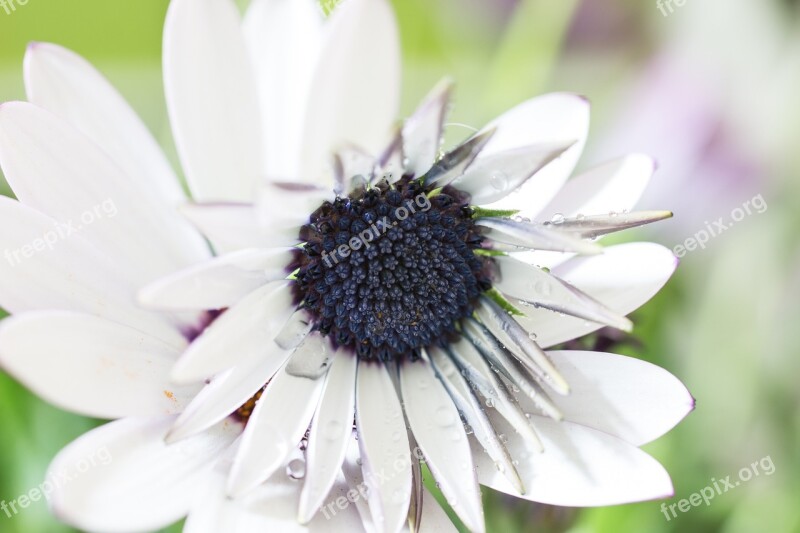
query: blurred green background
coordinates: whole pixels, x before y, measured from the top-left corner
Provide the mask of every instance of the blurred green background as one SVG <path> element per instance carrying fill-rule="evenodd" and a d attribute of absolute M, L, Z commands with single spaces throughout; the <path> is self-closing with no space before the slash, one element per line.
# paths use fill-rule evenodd
<path fill-rule="evenodd" d="M 488 531 L 655 532 L 685 531 L 800 532 L 800 385 L 800 260 L 798 176 L 800 169 L 800 15 L 796 2 L 785 0 L 686 0 L 680 8 L 676 2 L 645 0 L 394 0 L 404 48 L 404 112 L 408 112 L 437 80 L 449 74 L 458 84 L 450 134 L 456 140 L 501 111 L 533 95 L 556 89 L 582 93 L 593 101 L 593 125 L 582 167 L 640 150 L 658 157 L 661 167 L 641 206 L 674 210 L 676 217 L 656 229 L 625 235 L 625 240 L 650 239 L 672 248 L 760 194 L 768 209 L 748 216 L 688 255 L 667 288 L 634 316 L 639 344 L 618 349 L 664 366 L 684 381 L 697 399 L 697 410 L 672 432 L 645 448 L 669 469 L 675 485 L 673 503 L 767 456 L 775 466 L 774 474 L 757 477 L 699 507 L 666 521 L 658 502 L 585 510 L 558 509 L 511 500 L 484 489 Z M 28 41 L 52 41 L 68 47 L 87 57 L 121 90 L 175 159 L 167 124 L 160 73 L 161 30 L 168 0 L 30 0 L 8 15 L 0 5 L 0 101 L 23 99 L 22 58 Z M 41 482 L 48 462 L 59 448 L 98 422 L 63 413 L 41 402 L 0 371 L 0 500 L 13 500 Z M 46 505 L 40 501 L 11 519 L 0 513 L 1 532 L 69 532 L 49 515 Z M 2 193 L 11 194 L 2 179 Z"/>

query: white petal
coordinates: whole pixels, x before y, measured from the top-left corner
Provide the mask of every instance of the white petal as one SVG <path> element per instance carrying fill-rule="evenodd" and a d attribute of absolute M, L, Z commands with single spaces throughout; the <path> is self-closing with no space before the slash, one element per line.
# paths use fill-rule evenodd
<path fill-rule="evenodd" d="M 411 497 L 412 477 L 409 441 L 401 404 L 396 394 L 394 385 L 385 366 L 381 363 L 360 361 L 358 369 L 356 404 L 356 423 L 366 483 L 370 488 L 369 506 L 378 531 L 398 532 L 406 521 Z"/>
<path fill-rule="evenodd" d="M 126 326 L 96 316 L 62 311 L 44 311 L 17 314 L 0 322 L 0 362 L 4 369 L 42 398 L 61 408 L 88 416 L 102 418 L 120 418 L 126 416 L 151 416 L 179 413 L 198 391 L 198 387 L 176 387 L 169 381 L 169 372 L 179 352 L 176 348 Z"/>
<path fill-rule="evenodd" d="M 518 194 L 512 194 L 491 205 L 494 209 L 522 209 L 522 215 L 532 218 L 552 199 L 572 172 L 583 150 L 589 127 L 589 103 L 584 99 L 576 95 L 563 93 L 553 93 L 528 100 L 517 106 L 490 123 L 484 130 L 497 127 L 497 132 L 478 159 L 485 158 L 498 152 L 533 144 L 559 142 L 572 142 L 576 143 L 559 158 L 537 173 L 520 188 Z"/>
<path fill-rule="evenodd" d="M 477 158 L 464 174 L 453 183 L 455 187 L 472 195 L 470 203 L 474 205 L 490 204 L 498 201 L 512 193 L 530 179 L 539 179 L 536 173 L 564 154 L 575 142 L 569 141 L 560 143 L 542 143 L 518 147 Z M 524 209 L 526 205 L 521 205 L 516 208 Z M 490 142 L 486 149 L 492 147 Z"/>
<path fill-rule="evenodd" d="M 230 370 L 214 378 L 195 398 L 178 419 L 168 435 L 169 442 L 176 442 L 205 430 L 224 419 L 241 407 L 260 390 L 275 374 L 285 362 L 290 353 L 276 349 L 254 354 Z"/>
<path fill-rule="evenodd" d="M 259 356 L 267 357 L 272 353 L 280 350 L 274 339 L 293 311 L 292 295 L 287 281 L 266 284 L 250 294 L 220 316 L 192 343 L 175 365 L 172 376 L 176 382 L 187 383 L 201 381 L 242 362 Z"/>
<path fill-rule="evenodd" d="M 358 441 L 351 437 L 351 441 L 342 471 L 350 489 L 348 500 L 353 502 L 348 508 L 355 507 L 361 516 L 364 528 L 368 532 L 376 531 L 371 519 L 370 512 L 365 500 L 368 490 L 362 475 L 361 457 L 358 451 Z M 422 490 L 422 513 L 418 533 L 455 533 L 457 530 L 445 512 L 428 490 L 423 485 Z M 335 510 L 334 504 L 335 500 L 331 500 L 326 509 Z M 409 525 L 403 528 L 404 533 L 414 531 Z"/>
<path fill-rule="evenodd" d="M 357 146 L 348 144 L 339 148 L 333 156 L 332 164 L 335 184 L 334 189 L 337 195 L 348 195 L 372 182 L 375 176 L 375 172 L 378 163 L 375 157 Z"/>
<path fill-rule="evenodd" d="M 301 226 L 308 223 L 310 214 L 320 207 L 323 202 L 334 200 L 334 196 L 330 187 L 325 188 L 316 185 L 300 183 L 296 181 L 282 182 L 270 180 L 265 180 L 259 189 L 255 206 L 260 225 L 269 229 L 272 234 L 290 237 L 296 240 Z"/>
<path fill-rule="evenodd" d="M 591 255 L 602 253 L 602 248 L 596 244 L 556 230 L 549 226 L 527 222 L 511 220 L 497 217 L 480 217 L 475 223 L 489 229 L 484 236 L 492 241 L 493 249 L 503 251 L 503 244 L 508 245 L 509 252 L 520 251 L 520 247 L 538 251 L 546 250 L 564 252 L 574 252 L 582 254 Z"/>
<path fill-rule="evenodd" d="M 462 339 L 454 345 L 451 353 L 456 364 L 465 374 L 471 385 L 477 389 L 486 401 L 493 404 L 494 409 L 503 416 L 516 431 L 524 435 L 526 439 L 532 442 L 539 442 L 538 436 L 530 421 L 525 415 L 515 397 L 509 395 L 510 389 L 500 377 L 501 372 L 506 373 L 503 369 L 495 366 L 466 339 Z M 561 419 L 560 412 L 554 418 Z"/>
<path fill-rule="evenodd" d="M 511 257 L 498 257 L 494 259 L 500 270 L 501 276 L 493 282 L 496 288 L 505 294 L 537 307 L 579 318 L 627 331 L 632 330 L 632 324 L 628 319 L 606 307 L 600 302 L 568 284 L 556 276 Z"/>
<path fill-rule="evenodd" d="M 0 196 L 0 248 L 5 249 L 5 260 L 0 261 L 0 305 L 11 313 L 51 309 L 79 311 L 111 319 L 154 336 L 178 348 L 185 346 L 185 340 L 178 330 L 163 317 L 140 309 L 133 303 L 133 289 L 128 280 L 121 276 L 115 263 L 84 239 L 82 235 L 70 235 L 60 231 L 61 225 L 55 220 L 10 198 Z"/>
<path fill-rule="evenodd" d="M 419 527 L 418 533 L 454 533 L 458 531 L 445 512 L 431 493 L 425 487 L 423 490 L 423 500 L 422 515 Z"/>
<path fill-rule="evenodd" d="M 331 155 L 342 143 L 349 142 L 363 147 L 371 153 L 377 153 L 384 145 L 398 111 L 400 83 L 400 60 L 398 32 L 392 10 L 386 0 L 349 0 L 339 5 L 326 24 L 322 50 L 312 82 L 313 90 L 307 108 L 301 153 L 302 165 L 300 175 L 313 179 L 327 174 Z"/>
<path fill-rule="evenodd" d="M 251 204 L 230 204 L 189 204 L 181 207 L 180 212 L 195 225 L 211 242 L 218 253 L 224 253 L 251 248 L 266 248 L 295 245 L 298 241 L 299 227 L 295 228 L 282 228 L 278 229 L 264 225 L 259 215 L 259 211 Z"/>
<path fill-rule="evenodd" d="M 498 470 L 503 472 L 520 492 L 524 492 L 524 486 L 518 474 L 506 447 L 495 430 L 487 416 L 483 401 L 478 398 L 477 394 L 451 358 L 442 349 L 428 349 L 430 360 L 439 380 L 444 385 L 463 418 L 473 429 L 475 439 L 479 442 L 487 456 L 491 457 Z"/>
<path fill-rule="evenodd" d="M 648 156 L 636 154 L 627 156 L 595 167 L 580 175 L 569 180 L 550 203 L 538 214 L 538 221 L 548 221 L 557 213 L 569 218 L 580 214 L 589 215 L 632 210 L 643 193 L 656 168 L 655 161 Z"/>
<path fill-rule="evenodd" d="M 342 466 L 342 474 L 353 495 L 350 499 L 357 510 L 362 522 L 365 531 L 370 532 L 376 531 L 370 509 L 369 498 L 376 496 L 370 492 L 372 490 L 364 478 L 364 471 L 360 444 L 357 435 L 357 431 L 353 430 L 351 434 L 346 453 L 345 461 Z"/>
<path fill-rule="evenodd" d="M 230 495 L 236 497 L 264 482 L 283 465 L 291 452 L 299 443 L 309 426 L 324 382 L 321 375 L 316 379 L 291 375 L 288 370 L 294 358 L 303 359 L 321 351 L 329 350 L 328 341 L 319 335 L 310 336 L 293 354 L 287 365 L 273 377 L 256 406 L 249 420 L 242 438 L 242 442 L 228 480 L 227 490 Z"/>
<path fill-rule="evenodd" d="M 163 46 L 164 83 L 169 114 L 177 148 L 195 200 L 251 200 L 263 171 L 261 154 L 262 138 L 255 81 L 244 41 L 238 9 L 232 0 L 173 0 L 170 4 L 165 23 Z"/>
<path fill-rule="evenodd" d="M 268 282 L 287 278 L 289 273 L 286 269 L 293 257 L 291 251 L 285 248 L 249 249 L 214 258 L 209 261 L 172 274 L 145 287 L 139 293 L 139 302 L 146 306 L 163 309 L 202 310 L 219 309 L 232 306 L 248 294 Z"/>
<path fill-rule="evenodd" d="M 311 89 L 311 79 L 319 52 L 322 34 L 322 12 L 314 0 L 255 0 L 249 6 L 244 20 L 243 29 L 254 70 L 261 108 L 264 142 L 263 149 L 267 175 L 271 177 L 298 178 L 301 127 L 305 116 L 305 109 Z"/>
<path fill-rule="evenodd" d="M 679 263 L 670 250 L 654 243 L 630 243 L 606 248 L 604 254 L 598 256 L 574 258 L 554 268 L 552 273 L 599 301 L 618 314 L 623 315 L 630 313 L 645 303 L 659 291 L 671 276 Z M 580 319 L 536 308 L 524 308 L 525 317 L 515 317 L 527 330 L 537 335 L 537 343 L 544 348 L 576 338 L 599 329 L 599 325 Z"/>
<path fill-rule="evenodd" d="M 174 419 L 170 417 L 153 418 L 128 418 L 109 423 L 82 436 L 61 451 L 50 466 L 47 479 L 55 482 L 55 489 L 49 501 L 59 519 L 80 529 L 109 532 L 128 532 L 160 529 L 185 516 L 210 473 L 215 462 L 240 432 L 240 425 L 227 423 L 194 438 L 175 445 L 165 445 L 164 436 Z"/>
<path fill-rule="evenodd" d="M 558 405 L 566 420 L 599 430 L 640 446 L 656 439 L 671 429 L 694 408 L 694 400 L 684 385 L 674 376 L 667 371 L 653 364 L 630 357 L 606 353 L 574 351 L 553 351 L 548 353 L 572 387 L 572 393 L 568 396 L 558 398 Z M 529 406 L 528 411 L 533 411 L 530 400 L 520 398 L 521 404 Z"/>
<path fill-rule="evenodd" d="M 433 164 L 437 158 L 443 138 L 444 122 L 452 94 L 453 84 L 451 80 L 447 79 L 439 83 L 426 97 L 416 110 L 407 120 L 402 128 L 403 150 L 408 161 L 407 170 L 417 176 L 423 175 Z"/>
<path fill-rule="evenodd" d="M 404 409 L 415 438 L 426 459 L 426 463 L 433 474 L 443 494 L 470 531 L 485 531 L 480 493 L 473 465 L 469 443 L 458 410 L 443 386 L 435 376 L 428 363 L 424 361 L 403 364 L 400 370 L 400 378 Z"/>
<path fill-rule="evenodd" d="M 477 314 L 481 321 L 496 339 L 514 355 L 532 375 L 561 394 L 569 394 L 569 385 L 546 354 L 522 327 L 504 310 L 494 302 L 485 298 L 476 309 Z"/>
<path fill-rule="evenodd" d="M 306 476 L 300 500 L 298 515 L 300 522 L 307 523 L 324 503 L 339 474 L 351 436 L 355 410 L 355 395 L 357 358 L 351 354 L 339 353 L 335 358 L 327 376 L 324 389 L 311 425 L 307 454 Z"/>
<path fill-rule="evenodd" d="M 176 176 L 159 145 L 134 111 L 108 80 L 81 56 L 63 47 L 47 43 L 32 43 L 28 48 L 25 58 L 25 84 L 29 102 L 55 113 L 88 137 L 99 146 L 124 170 L 131 180 L 158 191 L 165 201 L 174 207 L 186 199 Z"/>
<path fill-rule="evenodd" d="M 477 446 L 473 447 L 480 483 L 500 491 L 532 501 L 554 505 L 576 507 L 613 505 L 669 497 L 674 493 L 668 473 L 656 460 L 629 443 L 600 431 L 569 422 L 559 422 L 533 415 L 533 419 L 544 444 L 545 453 L 533 454 L 522 439 L 497 416 L 493 421 L 499 430 L 506 433 L 511 454 L 519 463 L 517 467 L 528 491 L 521 496 Z"/>
<path fill-rule="evenodd" d="M 275 474 L 266 482 L 244 496 L 236 499 L 229 498 L 225 490 L 225 478 L 220 472 L 216 474 L 193 507 L 184 528 L 184 533 L 218 533 L 222 532 L 245 533 L 261 531 L 266 532 L 293 533 L 326 533 L 332 531 L 359 531 L 361 524 L 356 508 L 345 499 L 347 506 L 343 508 L 334 504 L 339 497 L 346 497 L 348 487 L 341 478 L 332 489 L 329 505 L 306 526 L 299 524 L 296 519 L 297 502 L 299 497 L 300 483 L 286 475 L 285 471 L 281 470 Z"/>
<path fill-rule="evenodd" d="M 20 201 L 51 216 L 92 242 L 119 263 L 118 268 L 139 285 L 197 261 L 203 246 L 201 236 L 188 230 L 173 207 L 154 191 L 142 186 L 115 164 L 101 148 L 65 122 L 49 112 L 28 103 L 14 102 L 0 106 L 0 163 L 8 181 Z"/>

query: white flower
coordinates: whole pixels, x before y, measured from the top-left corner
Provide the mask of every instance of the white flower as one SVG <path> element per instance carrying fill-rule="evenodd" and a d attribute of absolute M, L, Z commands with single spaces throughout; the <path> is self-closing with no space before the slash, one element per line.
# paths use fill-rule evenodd
<path fill-rule="evenodd" d="M 452 530 L 453 526 L 422 486 L 419 459 L 423 457 L 450 504 L 469 529 L 483 531 L 479 483 L 532 501 L 571 506 L 608 505 L 668 496 L 673 489 L 665 470 L 637 447 L 664 434 L 691 410 L 694 400 L 674 377 L 653 365 L 615 354 L 542 350 L 608 325 L 629 330 L 628 314 L 652 297 L 671 276 L 677 261 L 665 248 L 644 242 L 601 248 L 589 239 L 663 218 L 669 213 L 630 213 L 655 168 L 649 158 L 631 155 L 568 180 L 588 133 L 588 102 L 574 95 L 552 94 L 524 102 L 448 153 L 438 156 L 450 86 L 440 84 L 392 137 L 398 99 L 399 63 L 395 19 L 384 0 L 346 0 L 325 23 L 311 0 L 254 0 L 242 25 L 230 0 L 172 0 L 165 29 L 165 83 L 173 135 L 195 201 L 181 210 L 212 241 L 217 258 L 176 209 L 187 201 L 160 149 L 128 105 L 94 69 L 73 53 L 52 45 L 32 45 L 26 57 L 25 79 L 30 102 L 0 106 L 0 163 L 17 197 L 0 201 L 0 240 L 12 258 L 0 263 L 0 304 L 15 315 L 0 325 L 0 361 L 8 372 L 53 404 L 81 414 L 115 420 L 73 442 L 53 461 L 52 472 L 69 472 L 69 483 L 56 489 L 51 503 L 62 520 L 89 531 L 154 530 L 188 515 L 186 531 L 403 529 Z M 78 465 L 96 449 L 107 449 L 113 461 L 84 472 Z"/>

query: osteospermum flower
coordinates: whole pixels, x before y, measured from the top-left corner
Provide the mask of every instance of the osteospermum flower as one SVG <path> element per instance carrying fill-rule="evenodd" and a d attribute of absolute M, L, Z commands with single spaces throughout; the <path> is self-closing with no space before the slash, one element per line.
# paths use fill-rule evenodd
<path fill-rule="evenodd" d="M 135 114 L 96 71 L 72 53 L 52 45 L 33 45 L 26 56 L 26 86 L 31 103 L 10 103 L 0 107 L 0 163 L 19 201 L 0 201 L 0 236 L 7 253 L 0 277 L 0 303 L 15 315 L 0 325 L 0 360 L 10 373 L 53 404 L 86 415 L 116 420 L 81 437 L 58 455 L 51 470 L 72 473 L 50 501 L 61 519 L 83 529 L 105 531 L 154 530 L 189 514 L 186 531 L 318 530 L 341 529 L 442 531 L 454 528 L 421 484 L 424 461 L 453 509 L 470 530 L 483 531 L 479 483 L 528 500 L 568 506 L 609 505 L 670 495 L 670 478 L 657 462 L 637 448 L 673 427 L 692 408 L 692 398 L 674 376 L 649 364 L 615 354 L 544 350 L 604 326 L 631 329 L 627 315 L 658 292 L 676 267 L 675 257 L 657 244 L 639 243 L 600 248 L 595 238 L 669 216 L 663 212 L 630 212 L 655 168 L 646 156 L 624 157 L 566 181 L 582 150 L 588 130 L 588 103 L 573 94 L 550 94 L 517 106 L 447 153 L 439 153 L 451 86 L 441 83 L 402 126 L 392 131 L 398 98 L 399 62 L 394 18 L 384 0 L 346 0 L 326 22 L 310 1 L 254 0 L 242 25 L 229 0 L 172 0 L 165 30 L 165 87 L 176 145 L 196 203 L 181 209 L 212 243 L 216 258 L 175 207 L 187 202 L 166 160 Z M 84 472 L 76 465 L 98 448 L 108 449 L 112 462 Z"/>

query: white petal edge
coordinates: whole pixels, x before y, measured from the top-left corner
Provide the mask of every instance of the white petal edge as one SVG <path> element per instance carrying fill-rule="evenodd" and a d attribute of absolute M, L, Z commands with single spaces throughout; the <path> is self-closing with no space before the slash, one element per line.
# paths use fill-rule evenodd
<path fill-rule="evenodd" d="M 26 92 L 30 102 L 50 111 L 64 119 L 103 149 L 134 181 L 139 182 L 145 187 L 157 189 L 167 203 L 173 206 L 185 201 L 185 195 L 175 174 L 159 145 L 135 112 L 108 80 L 82 57 L 72 51 L 57 45 L 48 43 L 31 43 L 26 51 L 24 67 Z"/>
<path fill-rule="evenodd" d="M 571 395 L 558 398 L 557 405 L 567 421 L 593 428 L 620 438 L 636 446 L 644 445 L 664 435 L 693 410 L 695 401 L 683 383 L 668 371 L 651 363 L 630 357 L 608 353 L 581 351 L 549 351 L 549 355 L 571 386 Z M 531 400 L 520 395 L 518 399 L 527 412 L 536 412 Z"/>
<path fill-rule="evenodd" d="M 306 474 L 298 510 L 298 518 L 301 523 L 308 523 L 324 503 L 340 472 L 351 436 L 355 410 L 355 397 L 357 358 L 351 354 L 339 353 L 335 358 L 326 378 L 325 385 L 311 425 L 306 455 L 307 459 Z"/>
<path fill-rule="evenodd" d="M 329 166 L 332 153 L 347 142 L 361 146 L 371 153 L 377 153 L 385 144 L 399 109 L 400 73 L 400 56 L 398 31 L 394 15 L 387 0 L 348 0 L 337 7 L 325 25 L 322 49 L 312 81 L 312 87 L 325 89 L 312 91 L 306 112 L 300 159 L 302 163 L 300 175 L 310 180 L 330 175 Z M 330 182 L 315 181 L 321 184 Z"/>
<path fill-rule="evenodd" d="M 210 240 L 218 254 L 222 254 L 244 249 L 288 246 L 297 245 L 300 226 L 280 228 L 269 227 L 264 224 L 258 209 L 253 204 L 243 203 L 209 203 L 207 204 L 188 204 L 180 207 L 180 212 Z"/>
<path fill-rule="evenodd" d="M 646 155 L 632 154 L 597 166 L 569 180 L 548 205 L 542 209 L 537 218 L 541 221 L 551 220 L 554 215 L 559 214 L 569 218 L 581 214 L 585 215 L 604 214 L 632 210 L 641 197 L 656 169 L 656 162 Z"/>
<path fill-rule="evenodd" d="M 259 180 L 263 175 L 261 151 L 263 145 L 256 85 L 245 43 L 237 6 L 230 0 L 172 0 L 167 13 L 164 30 L 163 49 L 164 84 L 168 110 L 178 152 L 195 200 L 224 200 L 247 201 L 253 198 Z"/>
<path fill-rule="evenodd" d="M 165 527 L 186 515 L 217 460 L 238 435 L 241 429 L 238 424 L 226 423 L 187 441 L 174 445 L 164 444 L 164 436 L 173 421 L 174 417 L 127 418 L 110 423 L 84 434 L 61 451 L 50 465 L 47 480 L 69 479 L 68 483 L 57 484 L 49 502 L 59 519 L 79 529 L 115 533 L 155 530 Z"/>
<path fill-rule="evenodd" d="M 180 413 L 198 391 L 199 387 L 176 387 L 170 382 L 169 372 L 179 353 L 178 349 L 132 328 L 92 315 L 62 311 L 41 311 L 15 315 L 0 322 L 0 366 L 42 398 L 61 408 L 87 416 L 112 419 L 128 416 L 156 416 Z"/>
<path fill-rule="evenodd" d="M 178 383 L 190 383 L 204 380 L 245 361 L 258 357 L 268 357 L 273 352 L 281 350 L 273 340 L 293 312 L 292 296 L 288 281 L 279 281 L 265 284 L 248 295 L 235 305 L 223 313 L 193 341 L 177 362 L 172 372 L 172 379 Z"/>
<path fill-rule="evenodd" d="M 143 186 L 125 172 L 94 142 L 51 112 L 26 102 L 10 102 L 0 106 L 0 162 L 9 184 L 20 201 L 58 220 L 63 230 L 67 226 L 97 246 L 119 263 L 117 268 L 139 285 L 210 256 L 201 236 L 188 228 L 174 208 L 155 191 Z"/>
<path fill-rule="evenodd" d="M 374 523 L 379 531 L 398 532 L 406 521 L 410 502 L 412 486 L 411 453 L 402 407 L 387 369 L 382 363 L 360 361 L 358 367 L 356 402 L 356 423 L 365 481 L 369 489 L 369 505 Z"/>
<path fill-rule="evenodd" d="M 256 353 L 233 368 L 217 376 L 203 388 L 177 420 L 166 438 L 171 442 L 176 442 L 201 432 L 226 418 L 242 406 L 260 390 L 275 374 L 281 367 L 289 356 L 289 352 L 277 350 L 267 350 L 262 353 Z"/>
<path fill-rule="evenodd" d="M 172 274 L 145 287 L 139 291 L 139 302 L 146 307 L 177 310 L 205 310 L 226 308 L 235 304 L 251 292 L 268 282 L 286 278 L 290 272 L 285 271 L 292 259 L 291 249 L 283 248 L 271 249 L 247 249 L 221 256 Z"/>
<path fill-rule="evenodd" d="M 177 348 L 184 348 L 186 341 L 175 326 L 164 317 L 138 308 L 133 300 L 133 286 L 119 272 L 116 264 L 80 235 L 58 234 L 59 222 L 10 198 L 0 196 L 0 245 L 5 251 L 5 260 L 0 262 L 0 303 L 9 313 L 54 309 L 83 312 L 107 318 L 140 330 L 164 341 Z"/>
<path fill-rule="evenodd" d="M 408 162 L 407 169 L 416 176 L 421 176 L 433 165 L 438 156 L 443 137 L 444 122 L 452 94 L 453 86 L 452 80 L 446 79 L 436 85 L 405 123 L 402 129 L 403 149 Z"/>
<path fill-rule="evenodd" d="M 558 422 L 533 414 L 532 418 L 545 447 L 545 453 L 534 455 L 520 437 L 498 416 L 492 418 L 499 432 L 507 434 L 509 451 L 519 463 L 517 468 L 525 483 L 527 493 L 521 496 L 499 471 L 478 445 L 473 447 L 480 483 L 513 496 L 545 504 L 573 507 L 607 506 L 669 497 L 674 493 L 669 475 L 658 461 L 629 443 L 600 431 L 569 422 Z"/>
<path fill-rule="evenodd" d="M 322 13 L 318 3 L 313 0 L 254 0 L 247 9 L 244 20 L 243 29 L 255 77 L 260 101 L 264 142 L 263 149 L 267 176 L 288 179 L 303 178 L 299 175 L 301 132 L 307 103 L 312 89 L 311 80 L 319 53 L 322 36 L 323 22 Z"/>
<path fill-rule="evenodd" d="M 343 509 L 334 504 L 323 513 L 317 514 L 312 522 L 307 525 L 301 525 L 296 520 L 296 511 L 300 488 L 300 483 L 288 476 L 284 470 L 279 470 L 269 480 L 241 498 L 230 499 L 225 491 L 225 472 L 216 472 L 191 510 L 184 529 L 184 533 L 248 532 L 257 531 L 289 533 L 326 533 L 330 531 L 360 531 L 361 523 L 357 509 L 346 500 L 348 488 L 343 479 L 339 478 L 330 493 L 332 503 L 344 497 L 347 504 Z"/>
<path fill-rule="evenodd" d="M 425 457 L 426 462 L 446 499 L 470 531 L 481 532 L 485 531 L 482 502 L 473 464 L 469 442 L 457 408 L 427 362 L 421 360 L 403 364 L 400 369 L 400 381 L 404 408 L 410 426 L 419 447 Z"/>
<path fill-rule="evenodd" d="M 292 355 L 287 365 L 272 378 L 253 411 L 242 437 L 241 445 L 233 465 L 227 485 L 228 494 L 233 497 L 240 496 L 264 482 L 284 464 L 292 451 L 299 443 L 309 426 L 324 382 L 324 375 L 314 379 L 295 376 L 286 371 L 293 358 L 308 358 L 311 353 L 328 350 L 327 340 L 318 335 L 310 335 Z"/>
<path fill-rule="evenodd" d="M 657 244 L 642 242 L 607 247 L 602 255 L 587 257 L 576 257 L 553 268 L 551 273 L 568 282 L 622 316 L 629 314 L 651 299 L 666 284 L 678 265 L 678 260 L 669 249 Z M 541 347 L 546 348 L 581 336 L 599 329 L 600 325 L 542 309 L 534 309 L 529 307 L 524 309 L 526 316 L 516 318 L 526 330 L 537 335 L 536 341 Z"/>
<path fill-rule="evenodd" d="M 528 100 L 516 106 L 488 124 L 482 131 L 497 127 L 497 132 L 479 156 L 479 160 L 498 152 L 533 144 L 557 142 L 575 142 L 564 154 L 541 170 L 523 184 L 518 193 L 509 195 L 489 206 L 494 209 L 522 209 L 521 215 L 532 218 L 553 198 L 572 172 L 583 150 L 589 130 L 590 106 L 587 100 L 575 94 L 563 93 L 551 93 Z"/>

